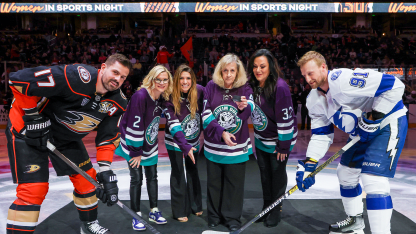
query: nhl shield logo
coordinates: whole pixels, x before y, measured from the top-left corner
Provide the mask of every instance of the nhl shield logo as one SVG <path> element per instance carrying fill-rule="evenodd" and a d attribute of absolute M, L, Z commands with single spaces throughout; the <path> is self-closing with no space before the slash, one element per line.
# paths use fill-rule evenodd
<path fill-rule="evenodd" d="M 263 112 L 258 105 L 255 105 L 255 108 L 253 112 L 252 113 L 251 118 L 253 123 L 253 127 L 258 131 L 262 131 L 267 128 L 268 122 L 266 115 Z"/>
<path fill-rule="evenodd" d="M 189 140 L 195 139 L 198 135 L 199 137 L 200 129 L 200 117 L 198 113 L 196 113 L 194 119 L 191 119 L 191 115 L 189 114 L 184 118 L 181 124 L 181 128 L 182 128 L 186 139 Z"/>
<path fill-rule="evenodd" d="M 149 145 L 153 145 L 156 142 L 158 134 L 159 128 L 160 116 L 156 116 L 149 125 L 146 130 L 145 138 Z"/>
<path fill-rule="evenodd" d="M 216 108 L 213 112 L 214 117 L 216 118 L 219 124 L 229 132 L 233 134 L 239 131 L 241 127 L 242 123 L 241 119 L 237 116 L 238 111 L 234 106 L 228 105 L 221 105 Z"/>
<path fill-rule="evenodd" d="M 85 67 L 79 66 L 77 68 L 79 75 L 81 79 L 84 83 L 89 83 L 91 79 L 91 76 L 87 69 L 83 68 Z"/>

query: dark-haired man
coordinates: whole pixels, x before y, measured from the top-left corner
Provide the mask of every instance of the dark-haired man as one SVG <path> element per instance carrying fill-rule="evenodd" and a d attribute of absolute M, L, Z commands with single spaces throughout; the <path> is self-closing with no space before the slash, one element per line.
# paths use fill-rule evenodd
<path fill-rule="evenodd" d="M 115 204 L 118 199 L 117 178 L 110 168 L 114 151 L 119 143 L 119 136 L 118 123 L 127 105 L 127 100 L 119 89 L 128 75 L 131 68 L 131 63 L 124 55 L 114 54 L 108 58 L 98 71 L 96 68 L 83 64 L 63 65 L 50 67 L 42 66 L 20 70 L 11 74 L 9 83 L 14 95 L 14 99 L 6 132 L 8 143 L 8 150 L 13 179 L 17 186 L 17 198 L 9 208 L 7 222 L 7 234 L 34 233 L 41 205 L 48 191 L 48 180 L 49 176 L 48 161 L 48 155 L 58 176 L 69 175 L 70 179 L 74 186 L 73 198 L 81 221 L 81 234 L 111 234 L 109 230 L 99 225 L 97 218 L 97 197 L 109 206 Z M 93 185 L 58 158 L 47 151 L 46 144 L 48 140 L 54 143 L 57 149 L 83 170 L 103 184 L 104 190 L 96 190 Z M 97 160 L 100 170 L 98 175 L 93 167 L 87 151 L 82 141 L 85 135 L 97 128 L 97 136 L 95 141 L 97 150 Z"/>

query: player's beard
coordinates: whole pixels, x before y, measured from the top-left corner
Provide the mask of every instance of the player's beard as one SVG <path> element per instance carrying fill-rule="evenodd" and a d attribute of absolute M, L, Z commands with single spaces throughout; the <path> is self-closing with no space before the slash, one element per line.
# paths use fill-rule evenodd
<path fill-rule="evenodd" d="M 324 85 L 325 83 L 325 78 L 326 78 L 324 74 L 321 74 L 321 76 L 319 80 L 317 79 L 316 79 L 314 84 L 310 84 L 310 85 L 312 89 L 315 89 Z"/>
<path fill-rule="evenodd" d="M 111 78 L 107 78 L 106 74 L 103 74 L 102 80 L 102 84 L 105 89 L 110 92 L 118 89 L 120 86 L 119 82 L 118 82 L 115 80 L 109 79 Z M 112 81 L 116 82 L 118 84 L 117 87 L 113 87 L 111 84 Z"/>

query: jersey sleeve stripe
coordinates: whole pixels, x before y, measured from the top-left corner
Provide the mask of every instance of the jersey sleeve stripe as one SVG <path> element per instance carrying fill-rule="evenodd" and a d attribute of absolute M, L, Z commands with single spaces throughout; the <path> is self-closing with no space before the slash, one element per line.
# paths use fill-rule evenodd
<path fill-rule="evenodd" d="M 126 131 L 135 135 L 143 135 L 144 133 L 144 131 L 136 131 L 132 129 L 129 127 L 128 128 L 127 126 Z"/>
<path fill-rule="evenodd" d="M 279 136 L 279 141 L 285 141 L 292 140 L 293 138 L 293 131 L 292 133 L 286 134 L 281 134 L 277 135 Z"/>
<path fill-rule="evenodd" d="M 213 120 L 215 120 L 215 117 L 211 114 L 204 116 L 203 119 L 203 129 L 207 129 L 206 128 Z"/>
<path fill-rule="evenodd" d="M 180 124 L 178 123 L 174 123 L 170 125 L 169 130 L 171 133 L 175 127 L 180 127 Z M 172 135 L 174 135 L 173 133 Z"/>
<path fill-rule="evenodd" d="M 178 124 L 179 125 L 175 126 L 174 127 L 170 129 L 170 131 L 173 137 L 177 132 L 182 131 L 182 129 L 180 125 Z"/>
<path fill-rule="evenodd" d="M 318 128 L 312 129 L 312 134 L 317 135 L 325 135 L 329 134 L 334 133 L 334 127 L 332 123 L 329 125 L 324 127 L 320 127 Z"/>
<path fill-rule="evenodd" d="M 383 93 L 387 91 L 392 89 L 394 85 L 396 79 L 394 76 L 386 74 L 383 74 L 382 77 L 380 84 L 380 85 L 377 90 L 375 94 L 375 97 L 377 97 Z"/>
<path fill-rule="evenodd" d="M 292 125 L 293 125 L 294 120 L 289 121 L 291 122 L 285 123 L 277 123 L 277 127 L 288 127 Z"/>
<path fill-rule="evenodd" d="M 281 134 L 293 134 L 294 127 L 291 128 L 286 130 L 278 130 L 278 134 L 280 135 Z"/>
<path fill-rule="evenodd" d="M 255 105 L 253 101 L 249 100 L 247 100 L 247 102 L 250 106 L 252 113 L 254 111 L 255 107 Z"/>

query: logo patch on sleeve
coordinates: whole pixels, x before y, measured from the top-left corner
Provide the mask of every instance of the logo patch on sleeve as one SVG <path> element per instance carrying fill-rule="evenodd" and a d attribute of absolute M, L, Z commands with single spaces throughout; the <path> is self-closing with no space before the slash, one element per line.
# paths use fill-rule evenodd
<path fill-rule="evenodd" d="M 331 76 L 331 80 L 334 81 L 339 77 L 342 72 L 341 70 L 334 72 Z"/>
<path fill-rule="evenodd" d="M 85 68 L 81 66 L 78 66 L 77 68 L 79 75 L 81 79 L 84 83 L 89 83 L 91 79 L 91 76 L 88 70 Z"/>

